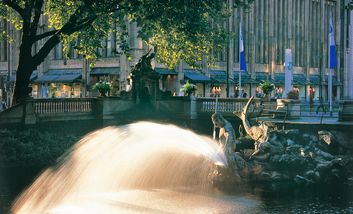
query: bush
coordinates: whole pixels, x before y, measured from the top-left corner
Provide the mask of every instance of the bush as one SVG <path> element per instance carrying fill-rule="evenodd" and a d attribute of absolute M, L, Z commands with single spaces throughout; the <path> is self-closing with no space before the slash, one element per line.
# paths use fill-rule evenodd
<path fill-rule="evenodd" d="M 274 89 L 275 88 L 274 84 L 271 83 L 267 81 L 263 81 L 260 83 L 260 87 L 264 94 L 266 94 L 266 95 L 271 93 Z"/>
<path fill-rule="evenodd" d="M 111 83 L 108 83 L 110 82 L 103 80 L 105 81 L 100 81 L 96 83 L 93 87 L 94 90 L 98 90 L 100 93 L 105 94 L 111 90 Z"/>
<path fill-rule="evenodd" d="M 184 94 L 186 96 L 190 96 L 195 90 L 196 92 L 196 86 L 194 84 L 190 84 L 188 80 L 182 87 L 181 90 Z"/>
<path fill-rule="evenodd" d="M 34 129 L 30 129 L 22 131 L 14 129 L 15 130 L 2 129 L 0 132 L 0 165 L 32 166 L 35 165 L 44 166 L 53 164 L 63 154 L 70 149 L 79 138 L 78 136 L 63 135 L 55 133 L 45 132 L 41 132 Z"/>
<path fill-rule="evenodd" d="M 299 91 L 298 90 L 292 89 L 292 90 L 288 92 L 287 97 L 288 99 L 292 99 L 299 100 Z"/>

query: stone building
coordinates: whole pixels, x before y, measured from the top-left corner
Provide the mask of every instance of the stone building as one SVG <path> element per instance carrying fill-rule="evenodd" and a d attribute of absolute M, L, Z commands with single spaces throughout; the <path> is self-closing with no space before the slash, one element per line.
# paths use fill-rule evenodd
<path fill-rule="evenodd" d="M 293 85 L 300 93 L 300 99 L 308 101 L 311 94 L 316 101 L 321 97 L 326 101 L 328 97 L 328 47 L 329 21 L 331 15 L 333 22 L 338 65 L 334 71 L 333 84 L 333 94 L 334 100 L 347 99 L 353 99 L 353 50 L 353 13 L 344 8 L 350 0 L 256 0 L 250 9 L 233 8 L 234 0 L 228 0 L 232 16 L 223 24 L 234 36 L 224 48 L 222 52 L 213 53 L 216 57 L 217 61 L 214 67 L 207 67 L 205 62 L 199 69 L 193 69 L 182 62 L 173 70 L 166 69 L 163 65 L 155 61 L 154 66 L 160 75 L 159 85 L 161 90 L 176 95 L 180 95 L 180 87 L 188 80 L 197 86 L 196 96 L 209 97 L 214 95 L 216 88 L 222 97 L 238 97 L 239 67 L 239 28 L 241 23 L 244 41 L 245 54 L 247 63 L 247 71 L 241 73 L 242 83 L 241 87 L 248 96 L 262 93 L 258 86 L 261 80 L 266 80 L 275 83 L 276 89 L 271 96 L 280 96 L 284 87 L 284 55 L 285 49 L 291 49 L 292 55 Z M 131 87 L 130 75 L 131 69 L 148 49 L 137 35 L 138 28 L 135 23 L 130 23 L 128 27 L 132 60 L 123 55 L 117 56 L 113 53 L 117 50 L 116 35 L 111 34 L 102 41 L 103 47 L 97 50 L 101 56 L 93 68 L 89 67 L 89 63 L 76 53 L 72 47 L 70 58 L 64 58 L 60 44 L 52 51 L 44 62 L 39 66 L 32 76 L 32 94 L 33 98 L 54 97 L 84 97 L 96 95 L 91 86 L 96 82 L 102 79 L 108 80 L 113 84 L 112 96 L 119 95 L 121 91 L 128 91 Z M 18 57 L 18 42 L 10 44 L 5 41 L 0 41 L 0 79 L 1 97 L 6 97 L 6 86 L 11 85 L 14 80 Z M 0 28 L 5 29 L 19 39 L 19 33 L 5 23 L 1 21 Z M 43 20 L 42 31 L 46 27 L 44 18 Z M 38 47 L 43 44 L 36 44 Z"/>

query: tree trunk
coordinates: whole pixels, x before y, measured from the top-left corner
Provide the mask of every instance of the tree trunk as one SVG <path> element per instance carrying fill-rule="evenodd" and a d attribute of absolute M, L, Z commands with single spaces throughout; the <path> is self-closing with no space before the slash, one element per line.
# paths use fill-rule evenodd
<path fill-rule="evenodd" d="M 21 45 L 20 49 L 19 62 L 16 74 L 16 78 L 13 97 L 12 106 L 17 104 L 21 102 L 23 100 L 29 97 L 30 90 L 29 85 L 30 81 L 30 77 L 35 67 L 33 63 L 33 59 L 31 53 L 31 45 L 26 44 L 24 41 Z"/>

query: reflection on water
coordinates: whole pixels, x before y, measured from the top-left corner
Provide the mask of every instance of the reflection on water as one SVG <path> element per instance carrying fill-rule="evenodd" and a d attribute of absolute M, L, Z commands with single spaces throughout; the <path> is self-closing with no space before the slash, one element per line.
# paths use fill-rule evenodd
<path fill-rule="evenodd" d="M 50 210 L 49 213 L 85 213 L 89 214 L 98 213 L 191 213 L 245 213 L 251 210 L 255 211 L 257 202 L 253 200 L 242 197 L 228 197 L 213 195 L 190 193 L 172 190 L 160 189 L 155 189 L 153 190 L 132 190 L 108 193 L 104 193 L 93 195 L 87 195 L 76 198 L 76 200 Z"/>
<path fill-rule="evenodd" d="M 81 140 L 69 154 L 65 156 L 60 165 L 46 170 L 21 196 L 13 207 L 13 213 L 47 213 L 64 214 L 117 213 L 338 213 L 353 213 L 352 192 L 346 191 L 334 188 L 325 190 L 319 189 L 297 189 L 293 187 L 274 191 L 268 191 L 264 188 L 236 186 L 230 187 L 231 191 L 224 193 L 213 189 L 208 176 L 213 169 L 213 163 L 226 164 L 225 158 L 213 141 L 201 136 L 174 126 L 143 122 L 120 127 L 109 127 L 92 133 Z M 9 184 L 18 184 L 18 180 L 9 178 L 5 181 L 1 181 L 2 176 L 0 172 L 0 211 L 8 211 L 9 207 L 6 202 L 12 200 L 11 191 L 17 194 L 18 190 Z"/>

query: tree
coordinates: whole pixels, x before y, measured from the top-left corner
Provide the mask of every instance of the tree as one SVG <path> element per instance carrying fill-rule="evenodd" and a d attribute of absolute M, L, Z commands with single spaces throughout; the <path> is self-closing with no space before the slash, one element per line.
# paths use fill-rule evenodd
<path fill-rule="evenodd" d="M 208 56 L 211 49 L 221 49 L 226 37 L 223 27 L 222 22 L 227 15 L 225 1 L 221 0 L 100 0 L 1 0 L 0 5 L 0 20 L 5 19 L 13 24 L 21 33 L 18 67 L 16 73 L 16 79 L 13 97 L 13 105 L 28 97 L 28 87 L 33 70 L 44 61 L 50 52 L 58 43 L 63 42 L 66 53 L 70 44 L 74 41 L 78 41 L 75 47 L 78 53 L 89 59 L 96 58 L 95 48 L 101 47 L 101 38 L 106 36 L 110 32 L 112 23 L 116 23 L 120 28 L 120 49 L 126 52 L 129 48 L 126 42 L 127 36 L 126 21 L 135 21 L 140 28 L 140 37 L 145 41 L 158 48 L 157 55 L 158 60 L 165 63 L 170 67 L 183 60 L 192 65 L 196 65 L 204 56 Z M 44 32 L 39 30 L 41 16 L 45 17 L 49 24 Z M 254 0 L 236 0 L 236 5 L 246 6 Z M 39 41 L 43 41 L 42 47 L 33 54 L 34 44 Z M 0 30 L 0 38 L 5 36 L 4 31 Z"/>

